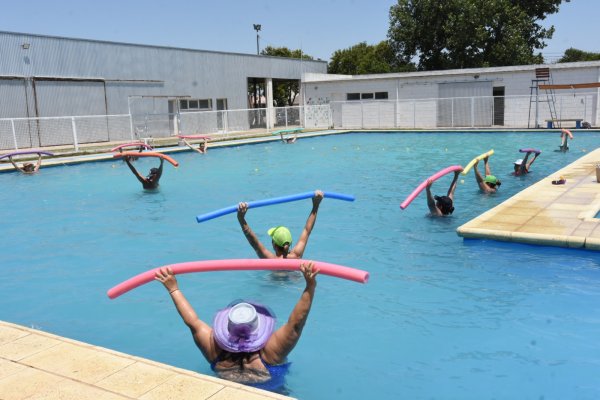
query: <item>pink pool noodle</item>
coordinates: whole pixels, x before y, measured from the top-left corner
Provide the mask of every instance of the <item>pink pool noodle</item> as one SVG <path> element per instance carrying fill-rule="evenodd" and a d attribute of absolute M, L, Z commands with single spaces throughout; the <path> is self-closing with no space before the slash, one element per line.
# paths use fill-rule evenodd
<path fill-rule="evenodd" d="M 309 260 L 295 259 L 281 259 L 236 259 L 216 260 L 194 261 L 163 266 L 172 268 L 174 274 L 180 274 L 196 272 L 230 271 L 239 270 L 243 271 L 256 270 L 283 270 L 296 271 L 300 270 L 300 264 Z M 369 272 L 365 271 L 329 263 L 317 261 L 312 261 L 315 269 L 318 269 L 320 274 L 331 276 L 354 281 L 361 283 L 367 283 L 369 276 Z M 107 294 L 109 298 L 113 299 L 137 287 L 154 280 L 155 272 L 160 268 L 154 268 L 131 278 L 119 284 L 108 290 Z"/>
<path fill-rule="evenodd" d="M 400 208 L 405 209 L 426 187 L 429 180 L 434 181 L 451 172 L 458 171 L 462 170 L 462 166 L 458 165 L 453 165 L 455 166 L 450 166 L 446 168 L 439 171 L 425 180 L 401 203 Z"/>

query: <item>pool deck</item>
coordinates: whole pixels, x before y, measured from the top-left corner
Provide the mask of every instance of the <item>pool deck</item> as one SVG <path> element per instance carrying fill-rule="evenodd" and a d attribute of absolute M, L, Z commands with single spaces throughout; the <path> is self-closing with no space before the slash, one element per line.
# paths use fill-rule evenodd
<path fill-rule="evenodd" d="M 579 159 L 529 187 L 502 203 L 459 227 L 456 233 L 464 238 L 485 239 L 541 245 L 596 250 L 600 250 L 600 219 L 595 218 L 600 210 L 600 185 L 596 178 L 596 165 L 600 164 L 600 148 L 588 153 Z M 558 180 L 561 175 L 567 179 L 564 185 L 553 185 L 552 180 Z"/>
<path fill-rule="evenodd" d="M 56 400 L 106 400 L 129 399 L 152 400 L 205 400 L 284 400 L 288 397 L 242 385 L 118 352 L 10 323 L 0 321 L 0 399 L 5 400 L 37 399 Z"/>
<path fill-rule="evenodd" d="M 33 149 L 23 149 L 35 151 L 40 150 L 54 153 L 53 157 L 44 156 L 42 162 L 41 169 L 48 167 L 99 161 L 118 161 L 113 157 L 114 153 L 109 150 L 120 144 L 131 143 L 128 141 L 117 141 L 79 145 L 79 151 L 74 150 L 73 146 L 40 147 Z M 243 135 L 238 137 L 224 138 L 215 137 L 208 142 L 207 150 L 214 148 L 235 146 L 249 144 L 270 143 L 277 142 L 282 145 L 280 136 L 267 133 L 255 136 Z M 153 138 L 149 144 L 155 147 L 154 151 L 172 155 L 181 152 L 194 152 L 190 148 L 180 143 L 177 137 Z M 348 130 L 321 130 L 297 133 L 297 139 L 348 133 Z M 14 166 L 6 158 L 0 161 L 0 172 L 15 172 Z M 14 157 L 17 163 L 21 163 L 26 160 L 34 163 L 38 160 L 35 154 Z M 188 139 L 189 143 L 193 145 L 202 142 L 202 140 Z M 0 155 L 11 153 L 11 150 L 1 151 Z"/>

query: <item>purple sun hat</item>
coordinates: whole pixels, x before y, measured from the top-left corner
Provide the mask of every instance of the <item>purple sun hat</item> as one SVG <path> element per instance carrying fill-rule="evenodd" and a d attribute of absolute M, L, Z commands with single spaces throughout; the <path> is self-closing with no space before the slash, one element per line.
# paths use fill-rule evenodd
<path fill-rule="evenodd" d="M 227 308 L 218 311 L 214 319 L 213 326 L 213 334 L 214 338 L 220 347 L 225 350 L 233 353 L 246 352 L 254 352 L 264 347 L 273 332 L 276 317 L 272 311 L 267 307 L 257 303 L 247 301 L 237 300 L 230 304 Z"/>

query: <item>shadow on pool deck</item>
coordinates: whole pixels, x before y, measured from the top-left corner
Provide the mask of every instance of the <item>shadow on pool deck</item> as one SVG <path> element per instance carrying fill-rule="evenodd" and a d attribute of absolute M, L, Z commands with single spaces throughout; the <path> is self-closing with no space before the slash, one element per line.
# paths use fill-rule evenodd
<path fill-rule="evenodd" d="M 597 149 L 536 183 L 495 207 L 459 227 L 457 231 L 458 235 L 467 238 L 485 239 L 533 244 L 594 250 L 600 250 L 600 219 L 595 217 L 600 209 L 600 185 L 596 178 L 596 165 L 600 163 L 600 149 Z M 566 184 L 553 185 L 552 180 L 556 180 L 561 176 L 566 177 Z"/>
<path fill-rule="evenodd" d="M 176 400 L 204 400 L 250 400 L 291 399 L 284 396 L 201 374 L 80 342 L 21 326 L 0 321 L 0 399 L 7 400 L 34 399 L 113 400 L 124 399 L 159 400 L 171 399 Z"/>

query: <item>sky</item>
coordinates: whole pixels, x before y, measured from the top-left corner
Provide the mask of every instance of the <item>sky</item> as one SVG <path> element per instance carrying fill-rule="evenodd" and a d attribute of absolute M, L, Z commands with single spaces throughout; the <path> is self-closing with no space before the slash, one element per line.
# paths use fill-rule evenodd
<path fill-rule="evenodd" d="M 305 0 L 299 1 L 277 0 L 66 0 L 4 0 L 0 14 L 0 31 L 4 31 L 86 39 L 251 54 L 256 54 L 256 32 L 252 25 L 261 24 L 259 44 L 261 49 L 267 46 L 299 49 L 313 57 L 328 61 L 336 50 L 345 49 L 364 41 L 372 45 L 386 39 L 389 26 L 389 9 L 397 1 L 391 0 Z M 560 11 L 540 23 L 545 26 L 555 25 L 556 32 L 542 52 L 548 62 L 554 62 L 570 47 L 592 52 L 600 52 L 600 25 L 594 22 L 600 11 L 600 0 L 574 0 L 561 5 Z"/>

